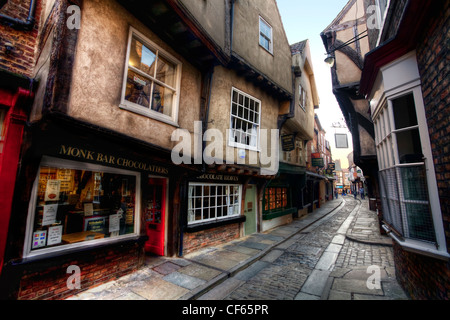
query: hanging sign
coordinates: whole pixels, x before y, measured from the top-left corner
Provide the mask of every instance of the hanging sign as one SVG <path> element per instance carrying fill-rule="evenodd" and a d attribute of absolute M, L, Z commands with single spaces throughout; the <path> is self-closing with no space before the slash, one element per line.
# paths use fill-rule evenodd
<path fill-rule="evenodd" d="M 285 135 L 281 136 L 282 150 L 286 152 L 289 152 L 294 150 L 295 148 L 295 135 L 293 134 L 288 134 L 290 135 Z"/>

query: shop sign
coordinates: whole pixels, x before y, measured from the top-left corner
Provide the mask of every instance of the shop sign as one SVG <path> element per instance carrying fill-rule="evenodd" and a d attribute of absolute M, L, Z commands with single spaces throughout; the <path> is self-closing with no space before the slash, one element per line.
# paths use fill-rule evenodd
<path fill-rule="evenodd" d="M 215 180 L 231 182 L 239 182 L 239 177 L 237 176 L 226 175 L 214 174 L 204 174 L 200 176 L 196 179 L 203 180 Z"/>
<path fill-rule="evenodd" d="M 286 152 L 289 152 L 295 149 L 295 135 L 293 134 L 288 134 L 290 135 L 285 135 L 281 136 L 282 150 Z"/>
<path fill-rule="evenodd" d="M 313 158 L 311 159 L 312 163 L 312 166 L 315 166 L 323 168 L 324 166 L 324 159 L 322 158 Z"/>
<path fill-rule="evenodd" d="M 328 169 L 330 169 L 332 171 L 336 170 L 335 169 L 335 163 L 329 163 L 328 165 Z"/>
<path fill-rule="evenodd" d="M 71 146 L 61 145 L 59 151 L 59 155 L 67 156 L 73 158 L 84 160 L 91 161 L 105 165 L 112 165 L 128 169 L 132 169 L 136 170 L 145 171 L 157 174 L 167 175 L 169 172 L 167 168 L 162 167 L 150 164 L 145 162 L 133 160 L 127 158 L 93 151 L 80 148 L 73 147 Z"/>

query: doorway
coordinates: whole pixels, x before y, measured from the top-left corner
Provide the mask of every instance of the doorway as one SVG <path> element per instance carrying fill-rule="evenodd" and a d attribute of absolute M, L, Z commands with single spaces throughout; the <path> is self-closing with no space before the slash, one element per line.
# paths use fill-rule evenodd
<path fill-rule="evenodd" d="M 256 206 L 256 202 L 257 190 L 256 185 L 248 185 L 246 190 L 245 201 L 245 208 L 244 212 L 246 217 L 246 220 L 244 225 L 244 229 L 245 235 L 250 235 L 257 232 Z"/>
<path fill-rule="evenodd" d="M 166 179 L 154 178 L 149 178 L 148 182 L 143 191 L 144 211 L 146 233 L 149 238 L 145 245 L 146 252 L 155 254 L 159 256 L 164 256 L 165 248 L 165 225 L 166 203 Z"/>

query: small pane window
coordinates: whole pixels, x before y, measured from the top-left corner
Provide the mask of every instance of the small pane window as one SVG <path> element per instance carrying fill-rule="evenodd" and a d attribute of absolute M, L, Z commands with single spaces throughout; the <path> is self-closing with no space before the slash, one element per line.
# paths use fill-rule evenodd
<path fill-rule="evenodd" d="M 131 31 L 129 47 L 129 55 L 126 73 L 126 79 L 123 98 L 121 106 L 132 111 L 164 121 L 173 123 L 177 122 L 178 101 L 179 91 L 179 81 L 181 69 L 181 63 L 147 39 L 135 32 Z"/>
<path fill-rule="evenodd" d="M 414 98 L 412 94 L 407 95 L 392 101 L 395 121 L 395 125 L 396 129 L 400 129 L 414 126 L 418 125 L 417 117 L 415 107 Z"/>
<path fill-rule="evenodd" d="M 199 222 L 213 222 L 218 219 L 227 218 L 240 215 L 240 195 L 241 189 L 240 185 L 220 185 L 204 184 L 200 185 L 192 184 L 189 186 L 188 205 L 189 203 L 188 213 L 188 223 L 193 224 Z"/>
<path fill-rule="evenodd" d="M 259 136 L 260 116 L 260 102 L 257 100 L 233 88 L 232 95 L 231 118 L 231 133 L 230 142 L 243 147 L 257 148 L 258 136 Z"/>
<path fill-rule="evenodd" d="M 260 33 L 259 42 L 261 46 L 267 50 L 267 51 L 272 52 L 273 47 L 272 36 L 272 27 L 260 17 Z"/>

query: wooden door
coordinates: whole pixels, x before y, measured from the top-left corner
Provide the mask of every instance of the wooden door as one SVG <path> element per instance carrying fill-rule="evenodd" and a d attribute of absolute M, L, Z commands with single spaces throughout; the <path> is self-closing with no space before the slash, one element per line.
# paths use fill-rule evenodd
<path fill-rule="evenodd" d="M 166 179 L 160 179 L 150 178 L 143 194 L 144 200 L 144 213 L 146 221 L 146 231 L 149 238 L 145 245 L 146 252 L 152 253 L 160 256 L 164 256 L 165 242 L 165 225 L 166 191 Z"/>

